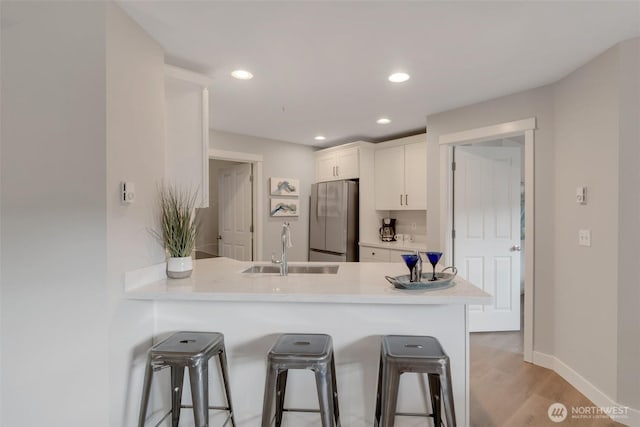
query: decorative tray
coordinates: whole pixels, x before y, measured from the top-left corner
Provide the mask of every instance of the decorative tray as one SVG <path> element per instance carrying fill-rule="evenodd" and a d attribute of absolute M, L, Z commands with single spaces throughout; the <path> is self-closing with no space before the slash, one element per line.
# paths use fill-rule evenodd
<path fill-rule="evenodd" d="M 417 282 L 410 282 L 410 275 L 402 275 L 393 277 L 389 276 L 385 276 L 385 279 L 391 283 L 395 288 L 409 290 L 432 290 L 448 288 L 454 285 L 453 280 L 457 274 L 457 269 L 454 267 L 448 267 L 439 272 L 436 273 L 437 280 L 431 281 L 432 273 L 423 273 L 421 276 L 421 281 Z M 452 273 L 444 272 L 451 269 Z"/>

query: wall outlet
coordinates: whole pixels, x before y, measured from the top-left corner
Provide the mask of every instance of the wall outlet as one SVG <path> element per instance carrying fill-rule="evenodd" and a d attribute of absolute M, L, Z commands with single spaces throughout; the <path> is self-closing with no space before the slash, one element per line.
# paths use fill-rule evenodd
<path fill-rule="evenodd" d="M 591 237 L 590 230 L 586 229 L 581 229 L 583 230 L 579 230 L 578 243 L 581 246 L 590 247 L 591 245 Z"/>

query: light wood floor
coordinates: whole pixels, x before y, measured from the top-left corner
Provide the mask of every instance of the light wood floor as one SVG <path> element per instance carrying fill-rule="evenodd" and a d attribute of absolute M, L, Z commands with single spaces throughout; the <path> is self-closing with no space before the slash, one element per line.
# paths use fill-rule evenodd
<path fill-rule="evenodd" d="M 521 332 L 494 332 L 490 333 L 472 333 L 470 339 L 470 427 L 483 427 L 502 426 L 506 427 L 543 426 L 560 426 L 569 425 L 585 427 L 606 426 L 623 426 L 608 418 L 604 419 L 571 419 L 571 406 L 593 406 L 593 403 L 553 371 L 524 362 L 522 354 L 523 340 Z M 569 415 L 562 423 L 554 423 L 548 418 L 547 411 L 549 406 L 557 401 L 568 407 Z"/>

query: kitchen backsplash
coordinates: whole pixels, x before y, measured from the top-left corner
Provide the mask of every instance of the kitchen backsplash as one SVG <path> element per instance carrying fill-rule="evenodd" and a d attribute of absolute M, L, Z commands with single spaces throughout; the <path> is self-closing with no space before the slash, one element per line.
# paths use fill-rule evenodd
<path fill-rule="evenodd" d="M 381 223 L 382 217 L 387 217 L 396 218 L 396 234 L 410 235 L 414 242 L 426 242 L 426 211 L 423 210 L 419 211 L 390 211 L 386 212 L 380 211 L 377 212 Z M 415 223 L 415 229 L 412 227 Z"/>

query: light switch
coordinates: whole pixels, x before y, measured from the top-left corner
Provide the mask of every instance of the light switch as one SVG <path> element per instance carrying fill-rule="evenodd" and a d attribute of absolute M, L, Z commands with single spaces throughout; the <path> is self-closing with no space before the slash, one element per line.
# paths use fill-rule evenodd
<path fill-rule="evenodd" d="M 582 229 L 580 230 L 579 231 L 578 242 L 580 246 L 590 247 L 591 245 L 591 235 L 590 230 L 586 229 Z"/>
<path fill-rule="evenodd" d="M 577 187 L 576 192 L 576 203 L 583 205 L 586 205 L 586 187 Z"/>

